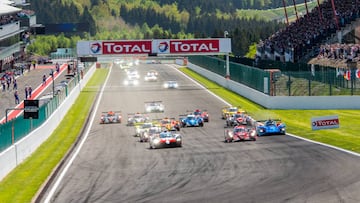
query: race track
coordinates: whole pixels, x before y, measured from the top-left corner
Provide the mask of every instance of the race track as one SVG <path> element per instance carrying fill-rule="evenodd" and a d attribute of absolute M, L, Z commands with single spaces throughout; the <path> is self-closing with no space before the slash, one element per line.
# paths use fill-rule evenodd
<path fill-rule="evenodd" d="M 64 203 L 95 202 L 105 203 L 122 202 L 233 202 L 317 202 L 321 203 L 342 202 L 360 202 L 360 158 L 356 156 L 288 136 L 275 136 L 261 137 L 255 142 L 223 143 L 224 121 L 220 117 L 220 110 L 225 104 L 176 70 L 173 65 L 157 64 L 139 64 L 138 69 L 142 78 L 148 69 L 157 69 L 161 82 L 141 82 L 138 87 L 127 87 L 122 84 L 126 72 L 118 68 L 113 68 L 104 90 L 92 129 L 79 154 L 56 188 L 52 188 L 55 192 L 50 198 L 52 202 Z M 180 131 L 183 136 L 183 147 L 149 150 L 149 143 L 141 143 L 138 138 L 133 136 L 135 128 L 126 126 L 127 113 L 144 112 L 144 101 L 161 100 L 165 106 L 165 112 L 151 114 L 151 118 L 177 117 L 188 110 L 207 109 L 210 115 L 210 122 L 203 127 L 183 128 Z M 99 125 L 100 113 L 109 110 L 115 111 L 122 110 L 123 124 Z M 176 79 L 180 85 L 179 89 L 162 89 L 162 80 Z"/>

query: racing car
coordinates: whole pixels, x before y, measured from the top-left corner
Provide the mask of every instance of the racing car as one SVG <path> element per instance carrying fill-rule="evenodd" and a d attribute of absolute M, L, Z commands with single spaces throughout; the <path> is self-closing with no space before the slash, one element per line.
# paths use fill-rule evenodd
<path fill-rule="evenodd" d="M 226 120 L 226 126 L 228 127 L 240 125 L 252 125 L 252 119 L 249 115 L 244 113 L 239 113 L 239 112 L 237 113 L 227 117 Z"/>
<path fill-rule="evenodd" d="M 121 123 L 122 119 L 121 111 L 109 111 L 107 112 L 102 112 L 103 114 L 101 116 L 100 120 L 100 124 L 104 124 L 117 123 Z"/>
<path fill-rule="evenodd" d="M 156 126 L 151 127 L 147 130 L 142 132 L 139 136 L 140 140 L 140 142 L 148 142 L 150 138 L 151 137 L 159 135 L 162 131 L 162 128 L 158 125 L 154 125 Z"/>
<path fill-rule="evenodd" d="M 197 109 L 192 113 L 196 116 L 198 116 L 202 117 L 204 122 L 209 122 L 209 115 L 207 111 L 206 110 L 202 110 L 202 111 L 198 109 Z"/>
<path fill-rule="evenodd" d="M 140 113 L 130 113 L 128 114 L 127 125 L 129 126 L 133 126 L 138 123 L 144 123 L 150 121 L 149 117 L 147 115 Z"/>
<path fill-rule="evenodd" d="M 273 135 L 285 135 L 286 133 L 286 125 L 283 123 L 282 123 L 280 119 L 270 119 L 266 120 L 261 120 L 257 121 L 257 125 L 256 129 L 257 133 L 258 136 Z"/>
<path fill-rule="evenodd" d="M 226 119 L 229 116 L 231 116 L 237 113 L 244 113 L 246 112 L 242 109 L 238 107 L 232 106 L 225 106 L 227 107 L 223 107 L 221 111 L 222 115 L 221 114 L 222 119 Z"/>
<path fill-rule="evenodd" d="M 180 125 L 179 121 L 175 120 L 175 118 L 168 118 L 166 117 L 164 118 L 159 121 L 160 125 L 164 130 L 173 131 L 180 131 Z"/>
<path fill-rule="evenodd" d="M 250 141 L 256 141 L 257 137 L 256 129 L 254 128 L 248 128 L 245 126 L 236 126 L 231 130 L 225 130 L 224 134 L 224 138 L 225 138 L 224 142 L 230 142 L 245 141 L 249 140 Z"/>
<path fill-rule="evenodd" d="M 154 70 L 152 70 L 148 72 L 147 73 L 144 78 L 145 81 L 157 81 L 158 77 L 158 73 Z"/>
<path fill-rule="evenodd" d="M 170 81 L 167 81 L 163 84 L 164 88 L 173 89 L 178 88 L 178 84 L 177 81 L 172 81 L 174 80 Z"/>
<path fill-rule="evenodd" d="M 143 123 L 138 123 L 134 125 L 135 129 L 135 137 L 138 137 L 143 133 L 147 131 L 152 127 L 154 127 L 157 125 L 153 122 L 147 122 Z"/>
<path fill-rule="evenodd" d="M 150 102 L 145 102 L 145 111 L 148 113 L 153 113 L 164 112 L 164 104 L 163 106 L 162 101 L 148 101 Z"/>
<path fill-rule="evenodd" d="M 179 133 L 175 133 L 171 131 L 164 131 L 159 134 L 154 136 L 152 136 L 150 137 L 149 142 L 150 149 L 152 149 L 164 147 L 182 147 L 182 137 Z"/>
<path fill-rule="evenodd" d="M 129 86 L 135 86 L 139 84 L 139 81 L 137 79 L 133 78 L 128 78 L 124 80 L 124 85 Z"/>
<path fill-rule="evenodd" d="M 196 116 L 193 114 L 190 114 L 186 115 L 180 115 L 180 121 L 181 127 L 203 127 L 204 125 L 204 121 L 202 117 Z"/>

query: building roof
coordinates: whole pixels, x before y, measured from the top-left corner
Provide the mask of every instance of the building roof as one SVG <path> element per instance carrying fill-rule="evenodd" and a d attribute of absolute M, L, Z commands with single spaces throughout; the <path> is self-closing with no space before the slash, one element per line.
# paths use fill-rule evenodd
<path fill-rule="evenodd" d="M 1 0 L 0 1 L 0 15 L 4 15 L 9 14 L 16 13 L 22 10 L 22 9 L 15 7 L 5 4 L 2 3 Z"/>

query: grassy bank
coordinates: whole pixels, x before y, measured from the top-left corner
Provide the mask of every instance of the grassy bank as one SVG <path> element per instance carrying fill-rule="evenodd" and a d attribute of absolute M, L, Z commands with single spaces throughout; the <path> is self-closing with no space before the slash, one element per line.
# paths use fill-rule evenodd
<path fill-rule="evenodd" d="M 287 124 L 287 132 L 293 134 L 306 138 L 339 147 L 356 152 L 360 153 L 360 135 L 357 133 L 360 131 L 360 127 L 357 123 L 360 118 L 360 110 L 268 110 L 231 91 L 227 90 L 213 82 L 210 81 L 187 68 L 181 68 L 181 71 L 193 78 L 203 85 L 208 89 L 223 98 L 232 105 L 240 106 L 256 119 L 279 118 Z M 312 131 L 311 126 L 311 117 L 326 116 L 328 115 L 338 115 L 340 120 L 340 128 L 324 130 Z"/>
<path fill-rule="evenodd" d="M 0 202 L 13 203 L 26 202 L 30 202 L 38 190 L 48 177 L 57 164 L 59 163 L 78 137 L 83 125 L 89 114 L 90 109 L 96 96 L 101 84 L 103 84 L 108 73 L 108 69 L 97 69 L 95 73 L 81 93 L 65 117 L 46 142 L 43 143 L 31 156 L 15 169 L 6 177 L 0 183 Z"/>

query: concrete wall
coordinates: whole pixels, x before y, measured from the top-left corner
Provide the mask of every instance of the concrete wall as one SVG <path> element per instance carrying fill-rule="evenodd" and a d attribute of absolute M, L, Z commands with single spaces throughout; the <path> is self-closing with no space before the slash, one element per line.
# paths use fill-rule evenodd
<path fill-rule="evenodd" d="M 360 96 L 270 96 L 241 84 L 233 81 L 225 79 L 224 77 L 209 71 L 205 69 L 190 63 L 188 63 L 188 68 L 189 68 L 212 81 L 216 82 L 220 85 L 229 89 L 268 109 L 334 109 L 360 109 Z"/>
<path fill-rule="evenodd" d="M 95 72 L 96 68 L 94 64 L 80 82 L 71 92 L 68 96 L 55 112 L 51 115 L 47 121 L 28 135 L 0 154 L 0 181 L 17 166 L 23 162 L 27 158 L 47 139 L 58 126 L 79 95 L 81 91 L 86 84 Z"/>

